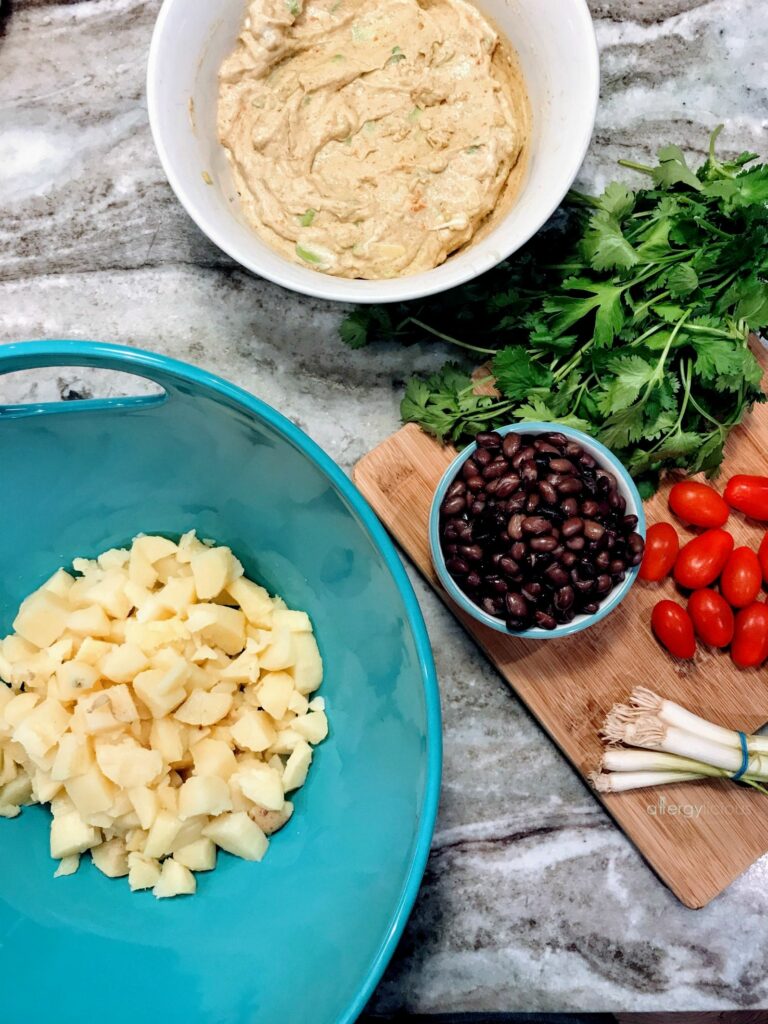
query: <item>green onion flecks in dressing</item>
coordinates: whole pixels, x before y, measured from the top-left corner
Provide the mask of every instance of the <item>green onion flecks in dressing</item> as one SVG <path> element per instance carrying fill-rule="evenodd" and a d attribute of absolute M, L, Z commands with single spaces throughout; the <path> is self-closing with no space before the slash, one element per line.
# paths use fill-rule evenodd
<path fill-rule="evenodd" d="M 469 242 L 497 205 L 523 152 L 528 128 L 527 99 L 510 54 L 486 19 L 465 0 L 308 0 L 253 0 L 235 50 L 221 67 L 218 116 L 219 136 L 229 155 L 245 215 L 267 244 L 294 262 L 338 276 L 377 279 L 426 271 Z"/>

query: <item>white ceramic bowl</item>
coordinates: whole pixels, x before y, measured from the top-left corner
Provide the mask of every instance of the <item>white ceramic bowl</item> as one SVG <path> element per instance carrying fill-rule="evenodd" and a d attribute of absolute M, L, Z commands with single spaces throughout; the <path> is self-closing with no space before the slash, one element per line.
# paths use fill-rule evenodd
<path fill-rule="evenodd" d="M 335 277 L 293 264 L 267 246 L 243 219 L 225 155 L 216 134 L 217 74 L 221 62 L 232 49 L 245 15 L 246 0 L 164 0 L 152 38 L 148 68 L 148 109 L 155 144 L 171 186 L 191 217 L 210 239 L 237 262 L 257 274 L 297 292 L 328 299 L 361 303 L 401 301 L 441 292 L 480 275 L 520 248 L 551 216 L 572 183 L 585 155 L 593 130 L 599 87 L 599 63 L 593 27 L 585 0 L 478 0 L 478 4 L 510 39 L 519 56 L 533 111 L 533 130 L 526 181 L 514 207 L 488 236 L 431 271 L 391 280 L 363 281 Z M 205 172 L 214 183 L 206 184 Z"/>

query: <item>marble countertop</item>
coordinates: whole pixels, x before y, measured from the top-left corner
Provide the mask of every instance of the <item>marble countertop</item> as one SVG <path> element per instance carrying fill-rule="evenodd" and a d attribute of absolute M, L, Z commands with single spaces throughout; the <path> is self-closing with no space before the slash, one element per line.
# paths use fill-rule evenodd
<path fill-rule="evenodd" d="M 238 269 L 199 233 L 171 194 L 154 151 L 147 122 L 144 89 L 145 61 L 159 0 L 4 0 L 0 16 L 0 341 L 40 337 L 96 338 L 148 347 L 217 371 L 281 409 L 318 441 L 348 472 L 363 453 L 396 429 L 402 381 L 412 370 L 436 367 L 446 356 L 438 346 L 351 353 L 336 338 L 339 308 L 291 295 Z M 371 1003 L 372 1012 L 697 1010 L 768 1007 L 768 856 L 704 910 L 688 911 L 659 882 L 539 728 L 420 579 L 414 579 L 434 645 L 442 691 L 445 729 L 445 771 L 440 815 L 422 891 L 402 943 Z M 580 179 L 585 188 L 606 181 L 616 158 L 649 156 L 659 143 L 673 140 L 701 154 L 710 128 L 724 120 L 723 146 L 767 152 L 768 24 L 763 0 L 590 0 L 602 54 L 602 99 L 592 146 Z M 63 369 L 46 377 L 2 381 L 0 400 L 112 392 L 121 385 Z"/>

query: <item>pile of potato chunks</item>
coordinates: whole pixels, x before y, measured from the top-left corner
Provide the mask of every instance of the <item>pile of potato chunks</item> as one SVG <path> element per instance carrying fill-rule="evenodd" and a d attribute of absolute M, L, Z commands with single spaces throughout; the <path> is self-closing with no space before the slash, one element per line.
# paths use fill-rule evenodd
<path fill-rule="evenodd" d="M 53 816 L 50 834 L 51 855 L 60 861 L 56 875 L 77 871 L 80 855 L 89 849 L 95 865 L 109 877 L 127 876 L 132 890 L 152 888 L 158 898 L 196 892 L 195 872 L 214 869 L 217 847 L 248 860 L 261 860 L 269 846 L 266 836 L 287 822 L 294 807 L 285 796 L 305 783 L 313 748 L 328 732 L 323 698 L 307 698 L 322 683 L 322 663 L 309 618 L 248 579 L 230 549 L 201 542 L 192 530 L 176 543 L 162 536 L 138 536 L 129 549 L 111 549 L 94 560 L 75 559 L 72 573 L 61 570 L 23 602 L 13 626 L 15 632 L 0 642 L 0 693 L 0 817 L 15 817 L 23 804 L 50 803 Z"/>

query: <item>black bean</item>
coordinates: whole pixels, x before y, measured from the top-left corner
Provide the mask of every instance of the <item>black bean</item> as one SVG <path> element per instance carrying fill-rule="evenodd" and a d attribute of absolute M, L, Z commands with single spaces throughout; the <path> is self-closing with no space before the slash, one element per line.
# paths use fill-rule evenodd
<path fill-rule="evenodd" d="M 454 519 L 447 521 L 443 528 L 442 533 L 443 539 L 449 542 L 458 539 L 459 534 L 458 532 L 459 526 L 459 521 Z"/>
<path fill-rule="evenodd" d="M 501 461 L 495 461 L 485 466 L 482 471 L 482 476 L 485 481 L 492 481 L 505 475 L 508 471 L 508 465 L 505 459 Z"/>
<path fill-rule="evenodd" d="M 460 494 L 444 500 L 441 507 L 442 514 L 445 516 L 453 516 L 463 511 L 466 507 L 466 498 Z"/>
<path fill-rule="evenodd" d="M 575 601 L 575 590 L 569 585 L 563 585 L 556 593 L 554 597 L 554 605 L 557 610 L 562 611 L 566 611 L 571 608 Z"/>
<path fill-rule="evenodd" d="M 547 483 L 554 487 L 556 490 L 565 478 L 563 474 L 557 473 L 548 473 L 545 479 Z"/>
<path fill-rule="evenodd" d="M 482 583 L 482 579 L 478 572 L 472 571 L 467 576 L 465 580 L 465 586 L 470 589 L 476 589 L 480 587 Z"/>
<path fill-rule="evenodd" d="M 466 490 L 466 485 L 464 481 L 460 479 L 457 479 L 451 484 L 446 492 L 446 498 L 450 498 L 458 494 L 465 494 Z"/>
<path fill-rule="evenodd" d="M 605 550 L 602 550 L 596 555 L 595 562 L 596 567 L 602 570 L 608 570 L 610 566 L 611 560 L 609 552 Z"/>
<path fill-rule="evenodd" d="M 556 617 L 561 624 L 566 624 L 572 621 L 576 615 L 575 607 L 573 607 L 561 612 L 557 612 Z"/>
<path fill-rule="evenodd" d="M 625 580 L 626 576 L 626 572 L 621 572 L 613 574 L 613 582 L 617 585 Z"/>
<path fill-rule="evenodd" d="M 563 474 L 572 474 L 576 472 L 576 465 L 568 459 L 560 457 L 561 458 L 555 458 L 550 461 L 550 467 L 552 471 Z"/>
<path fill-rule="evenodd" d="M 578 562 L 578 557 L 576 553 L 567 549 L 560 559 L 561 564 L 566 568 L 571 568 Z"/>
<path fill-rule="evenodd" d="M 626 499 L 620 494 L 616 492 L 612 492 L 609 497 L 609 503 L 611 508 L 617 512 L 622 513 L 626 510 Z"/>
<path fill-rule="evenodd" d="M 492 452 L 490 450 L 481 448 L 476 450 L 473 457 L 478 469 L 478 471 L 492 462 L 494 457 Z"/>
<path fill-rule="evenodd" d="M 590 454 L 586 452 L 582 452 L 578 459 L 580 464 L 587 469 L 594 469 L 597 464 L 595 459 Z"/>
<path fill-rule="evenodd" d="M 504 599 L 506 610 L 510 616 L 523 621 L 527 619 L 529 615 L 529 608 L 525 598 L 520 594 L 511 591 L 506 593 Z"/>
<path fill-rule="evenodd" d="M 586 519 L 583 526 L 585 538 L 593 541 L 598 540 L 602 537 L 605 532 L 605 527 L 600 523 L 591 519 Z"/>
<path fill-rule="evenodd" d="M 468 458 L 464 463 L 461 470 L 462 476 L 466 479 L 480 475 L 479 474 L 479 467 L 473 458 Z"/>
<path fill-rule="evenodd" d="M 519 449 L 510 461 L 511 466 L 515 469 L 519 469 L 523 462 L 532 460 L 536 450 L 530 446 L 526 446 Z"/>
<path fill-rule="evenodd" d="M 499 478 L 495 491 L 498 498 L 505 499 L 512 495 L 519 487 L 521 482 L 520 477 L 516 474 L 508 473 Z"/>
<path fill-rule="evenodd" d="M 473 492 L 478 492 L 482 490 L 484 486 L 484 480 L 478 475 L 466 478 L 466 484 L 469 490 Z"/>
<path fill-rule="evenodd" d="M 530 549 L 538 553 L 553 551 L 557 546 L 557 539 L 552 536 L 546 535 L 544 536 L 534 536 L 529 542 Z"/>
<path fill-rule="evenodd" d="M 512 459 L 515 454 L 520 448 L 522 443 L 520 435 L 511 431 L 505 435 L 502 442 L 502 449 L 504 456 L 508 459 Z"/>
<path fill-rule="evenodd" d="M 523 620 L 511 617 L 506 618 L 506 627 L 508 631 L 513 633 L 522 631 L 527 627 Z"/>
<path fill-rule="evenodd" d="M 579 579 L 573 583 L 574 586 L 579 593 L 583 595 L 590 594 L 595 590 L 595 580 L 583 580 Z"/>
<path fill-rule="evenodd" d="M 621 526 L 625 532 L 634 532 L 638 523 L 638 517 L 634 515 L 625 515 L 622 520 Z"/>
<path fill-rule="evenodd" d="M 547 439 L 541 438 L 536 438 L 533 443 L 534 448 L 539 452 L 553 454 L 558 457 L 560 451 L 550 443 L 548 437 Z"/>
<path fill-rule="evenodd" d="M 519 467 L 520 476 L 522 480 L 528 483 L 538 480 L 538 471 L 534 463 L 530 460 L 526 460 Z"/>
<path fill-rule="evenodd" d="M 507 500 L 506 511 L 510 514 L 521 510 L 526 506 L 527 498 L 524 492 L 520 491 Z"/>
<path fill-rule="evenodd" d="M 569 580 L 569 575 L 561 565 L 555 562 L 548 566 L 544 573 L 547 580 L 554 586 L 560 588 L 568 584 Z"/>
<path fill-rule="evenodd" d="M 541 610 L 535 610 L 534 617 L 537 627 L 547 630 L 552 630 L 556 628 L 557 622 L 553 616 Z"/>
<path fill-rule="evenodd" d="M 542 499 L 548 504 L 553 505 L 557 503 L 558 499 L 557 491 L 555 489 L 548 481 L 540 481 L 538 484 L 538 489 Z"/>
<path fill-rule="evenodd" d="M 581 609 L 584 614 L 595 614 L 598 610 L 599 604 L 595 602 L 591 602 L 589 603 L 583 604 Z"/>
<path fill-rule="evenodd" d="M 557 487 L 557 489 L 561 496 L 568 496 L 577 494 L 581 492 L 583 488 L 583 482 L 577 477 L 574 476 L 565 478 Z"/>
<path fill-rule="evenodd" d="M 582 515 L 588 518 L 592 518 L 600 514 L 600 507 L 598 502 L 588 499 L 583 502 L 582 501 L 581 510 Z"/>
<path fill-rule="evenodd" d="M 570 538 L 581 534 L 584 529 L 584 521 L 580 518 L 575 516 L 567 518 L 562 525 L 561 531 L 564 538 Z"/>
<path fill-rule="evenodd" d="M 531 514 L 538 511 L 541 502 L 540 495 L 536 493 L 528 494 L 524 508 L 527 514 Z"/>
<path fill-rule="evenodd" d="M 613 588 L 613 582 L 609 574 L 599 574 L 596 579 L 596 589 L 598 594 L 604 594 Z"/>
<path fill-rule="evenodd" d="M 509 552 L 509 553 L 512 558 L 518 562 L 522 561 L 526 554 L 526 549 L 525 545 L 522 541 L 518 541 L 512 545 Z"/>
<path fill-rule="evenodd" d="M 507 555 L 503 555 L 499 560 L 498 567 L 508 576 L 513 576 L 519 573 L 520 568 L 519 563 Z"/>
<path fill-rule="evenodd" d="M 498 594 L 505 594 L 509 589 L 509 585 L 506 580 L 505 580 L 500 577 L 493 577 L 486 580 L 490 590 Z"/>
<path fill-rule="evenodd" d="M 481 546 L 477 544 L 473 544 L 475 545 L 463 546 L 459 549 L 461 554 L 466 560 L 477 562 L 482 560 L 484 556 L 484 552 Z"/>
<path fill-rule="evenodd" d="M 579 505 L 577 499 L 573 497 L 568 497 L 563 500 L 560 505 L 561 512 L 565 517 L 570 518 L 576 516 L 579 510 Z"/>
<path fill-rule="evenodd" d="M 478 516 L 484 511 L 486 503 L 484 499 L 481 498 L 474 501 L 470 508 L 470 510 L 473 516 Z"/>
<path fill-rule="evenodd" d="M 547 440 L 553 445 L 560 449 L 566 444 L 568 440 L 565 435 L 559 432 L 554 432 L 547 435 Z"/>
<path fill-rule="evenodd" d="M 645 542 L 641 535 L 635 532 L 628 534 L 627 543 L 629 550 L 635 553 L 640 553 L 642 556 Z"/>
<path fill-rule="evenodd" d="M 487 495 L 491 495 L 495 496 L 498 486 L 499 478 L 489 480 L 485 484 L 485 491 Z"/>
<path fill-rule="evenodd" d="M 454 576 L 467 575 L 470 570 L 468 563 L 462 559 L 457 557 L 446 559 L 446 567 L 449 573 Z"/>
<path fill-rule="evenodd" d="M 524 533 L 537 535 L 549 532 L 550 528 L 550 523 L 546 518 L 539 516 L 530 516 L 524 518 L 521 525 Z"/>
<path fill-rule="evenodd" d="M 530 581 L 522 589 L 522 593 L 525 598 L 531 602 L 536 603 L 543 593 L 543 588 L 542 584 L 535 581 Z"/>
<path fill-rule="evenodd" d="M 503 607 L 503 599 L 493 597 L 484 597 L 481 603 L 482 609 L 491 615 L 497 615 L 501 614 Z"/>
<path fill-rule="evenodd" d="M 582 453 L 583 450 L 581 445 L 573 441 L 569 441 L 564 447 L 564 452 L 566 456 L 575 457 L 579 457 Z"/>
<path fill-rule="evenodd" d="M 526 518 L 522 512 L 513 514 L 510 518 L 507 525 L 507 534 L 514 540 L 520 540 L 523 535 L 523 524 Z"/>
<path fill-rule="evenodd" d="M 567 539 L 565 545 L 571 552 L 579 552 L 584 549 L 586 542 L 584 537 L 578 536 Z"/>
<path fill-rule="evenodd" d="M 475 440 L 478 447 L 486 449 L 497 449 L 501 447 L 502 443 L 502 438 L 496 431 L 477 434 Z"/>
<path fill-rule="evenodd" d="M 461 540 L 471 543 L 473 534 L 472 524 L 464 520 L 457 520 L 457 537 Z"/>
<path fill-rule="evenodd" d="M 633 552 L 630 557 L 629 561 L 629 565 L 633 567 L 639 565 L 643 558 L 643 552 Z"/>

